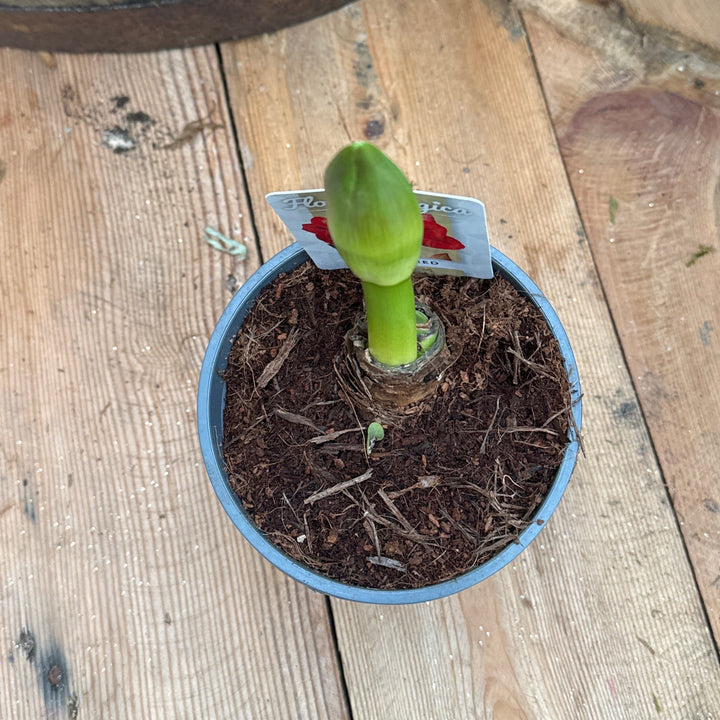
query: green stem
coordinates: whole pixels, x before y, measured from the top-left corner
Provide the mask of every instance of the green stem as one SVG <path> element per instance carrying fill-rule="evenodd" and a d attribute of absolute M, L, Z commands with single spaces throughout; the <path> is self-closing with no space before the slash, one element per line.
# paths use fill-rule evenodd
<path fill-rule="evenodd" d="M 411 277 L 395 285 L 383 286 L 368 282 L 362 282 L 366 311 L 368 330 L 368 348 L 371 355 L 377 362 L 394 367 L 413 362 L 417 359 L 417 337 L 414 294 Z"/>

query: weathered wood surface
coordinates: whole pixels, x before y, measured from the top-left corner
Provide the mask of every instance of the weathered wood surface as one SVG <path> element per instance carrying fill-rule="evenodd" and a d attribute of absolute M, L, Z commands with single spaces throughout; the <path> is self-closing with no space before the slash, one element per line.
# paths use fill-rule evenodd
<path fill-rule="evenodd" d="M 717 246 L 716 204 L 719 74 L 711 51 L 695 55 L 645 25 L 640 39 L 613 3 L 519 0 L 523 20 L 502 1 L 364 1 L 298 28 L 222 47 L 224 67 L 262 253 L 267 258 L 290 240 L 262 198 L 270 190 L 319 186 L 327 159 L 350 138 L 369 137 L 390 153 L 422 188 L 478 196 L 487 201 L 492 241 L 532 274 L 555 305 L 572 339 L 583 380 L 586 450 L 561 507 L 531 549 L 488 583 L 442 602 L 398 609 L 333 603 L 339 649 L 353 718 L 623 719 L 716 717 L 720 711 L 720 668 L 707 617 L 718 627 L 717 426 L 717 251 L 688 264 L 701 244 Z M 81 58 L 0 50 L 0 635 L 0 718 L 348 718 L 326 603 L 265 565 L 241 540 L 220 509 L 202 469 L 194 422 L 195 387 L 204 345 L 223 306 L 259 261 L 216 53 L 202 49 L 142 56 Z M 201 240 L 205 225 L 248 243 L 249 259 L 240 263 Z M 627 11 L 653 9 L 648 0 L 627 0 Z M 107 147 L 135 144 L 125 155 Z"/>
<path fill-rule="evenodd" d="M 617 28 L 617 18 L 610 14 L 592 16 L 579 4 L 573 22 L 558 14 L 526 12 L 525 20 L 573 188 L 623 348 L 715 634 L 720 639 L 720 489 L 718 479 L 720 408 L 720 297 L 718 293 L 720 265 L 720 60 L 679 52 L 666 36 L 649 37 L 643 47 Z M 633 58 L 632 64 L 618 62 L 624 52 Z"/>
<path fill-rule="evenodd" d="M 634 22 L 652 27 L 659 27 L 671 33 L 677 38 L 683 41 L 689 39 L 720 50 L 720 5 L 712 0 L 622 0 L 622 5 Z"/>
<path fill-rule="evenodd" d="M 534 546 L 491 582 L 445 601 L 416 607 L 377 608 L 334 602 L 339 645 L 354 718 L 483 717 L 510 718 L 711 718 L 720 706 L 720 672 L 717 655 L 678 528 L 607 308 L 518 17 L 502 3 L 441 2 L 361 2 L 318 22 L 223 48 L 227 78 L 263 253 L 268 257 L 289 240 L 262 198 L 267 191 L 321 185 L 323 167 L 336 148 L 354 137 L 371 137 L 407 170 L 417 187 L 482 197 L 487 204 L 493 241 L 531 273 L 555 305 L 573 341 L 585 390 L 586 453 L 558 512 Z"/>
<path fill-rule="evenodd" d="M 19 51 L 0 50 L 0 547 L 0 718 L 14 718 L 346 718 L 325 601 L 266 566 L 240 539 L 214 497 L 203 468 L 196 438 L 195 397 L 198 371 L 206 341 L 235 284 L 243 281 L 258 261 L 215 48 L 144 56 L 46 57 Z M 201 239 L 206 225 L 248 244 L 249 256 L 243 263 L 210 247 Z M 135 143 L 130 151 L 117 155 L 106 145 Z"/>

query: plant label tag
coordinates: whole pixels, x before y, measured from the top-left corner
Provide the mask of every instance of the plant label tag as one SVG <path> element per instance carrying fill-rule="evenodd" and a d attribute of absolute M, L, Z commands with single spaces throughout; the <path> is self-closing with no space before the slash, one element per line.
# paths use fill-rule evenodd
<path fill-rule="evenodd" d="M 438 274 L 463 275 L 480 278 L 492 278 L 493 274 L 484 203 L 474 198 L 414 191 L 423 217 L 423 241 L 417 271 Z M 347 267 L 334 246 L 327 226 L 325 191 L 321 189 L 299 191 L 273 192 L 265 196 L 268 202 L 288 228 L 293 236 L 320 269 L 333 270 Z"/>

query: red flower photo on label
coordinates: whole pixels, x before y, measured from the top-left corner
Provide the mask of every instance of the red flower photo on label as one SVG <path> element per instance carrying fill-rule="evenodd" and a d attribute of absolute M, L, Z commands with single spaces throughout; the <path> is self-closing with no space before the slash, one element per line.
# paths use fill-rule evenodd
<path fill-rule="evenodd" d="M 332 246 L 334 246 L 328 227 L 327 218 L 320 216 L 313 216 L 310 223 L 306 223 L 302 225 L 302 229 L 315 235 L 320 240 Z"/>
<path fill-rule="evenodd" d="M 427 247 L 446 250 L 461 250 L 465 247 L 463 243 L 448 235 L 447 229 L 435 221 L 434 217 L 430 213 L 422 214 L 424 230 L 422 246 Z"/>

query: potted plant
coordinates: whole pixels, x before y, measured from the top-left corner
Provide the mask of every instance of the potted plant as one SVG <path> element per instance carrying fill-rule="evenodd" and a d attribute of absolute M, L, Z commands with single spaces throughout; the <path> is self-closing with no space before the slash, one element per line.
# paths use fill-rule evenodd
<path fill-rule="evenodd" d="M 245 538 L 273 564 L 315 590 L 341 598 L 391 604 L 418 602 L 447 596 L 483 580 L 511 561 L 534 539 L 556 507 L 568 483 L 576 461 L 581 421 L 580 388 L 573 352 L 558 317 L 535 284 L 510 260 L 492 248 L 493 281 L 413 276 L 425 234 L 445 231 L 421 213 L 409 182 L 391 160 L 369 143 L 354 143 L 339 152 L 326 170 L 327 218 L 318 229 L 337 249 L 351 271 L 317 271 L 300 245 L 291 245 L 262 266 L 233 297 L 212 334 L 201 371 L 198 395 L 199 436 L 206 469 L 223 507 Z"/>

